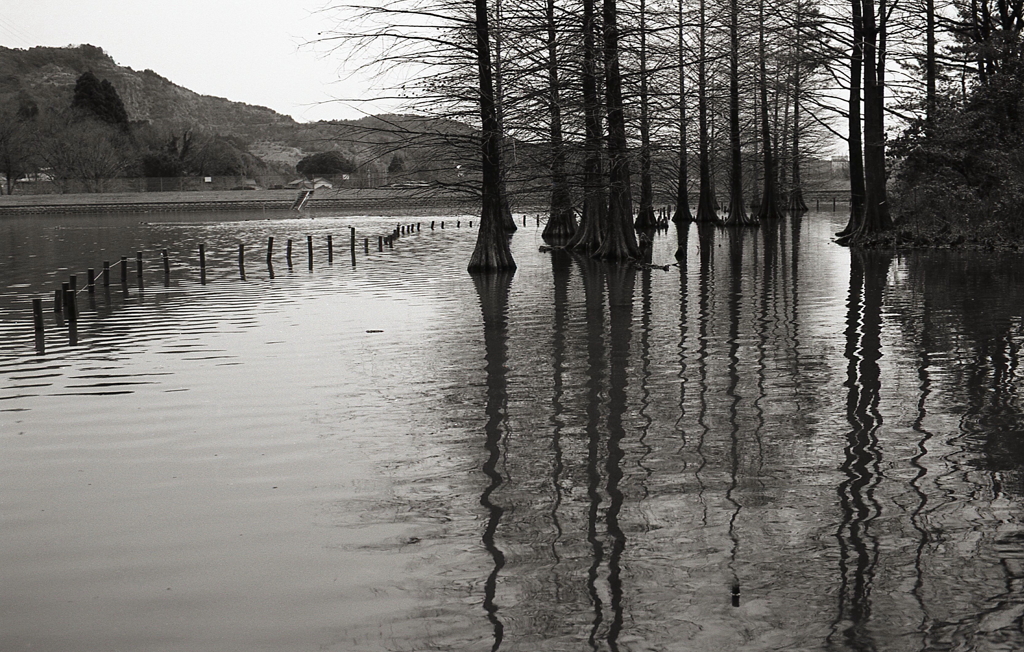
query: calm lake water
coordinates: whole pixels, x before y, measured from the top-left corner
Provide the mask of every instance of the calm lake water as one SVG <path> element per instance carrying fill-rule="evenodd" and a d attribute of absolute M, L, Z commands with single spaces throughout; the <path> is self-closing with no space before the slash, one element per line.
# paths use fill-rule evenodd
<path fill-rule="evenodd" d="M 1020 355 L 1024 337 L 1024 258 L 975 253 L 859 254 L 829 243 L 841 215 L 815 214 L 746 232 L 684 227 L 656 237 L 651 260 L 669 269 L 637 269 L 539 252 L 540 232 L 532 222 L 513 237 L 517 273 L 474 280 L 464 270 L 476 236 L 463 215 L 430 232 L 430 217 L 289 216 L 206 214 L 0 217 L 0 649 L 44 651 L 336 651 L 1000 650 L 1024 648 L 1024 425 Z M 129 283 L 80 294 L 76 344 L 51 310 L 56 285 L 128 255 Z M 32 333 L 31 298 L 47 297 L 45 352 L 37 352 Z M 418 220 L 423 227 L 378 254 L 375 235 Z M 349 226 L 372 238 L 370 253 L 348 257 Z M 273 278 L 265 262 L 267 236 L 276 237 Z M 198 243 L 206 243 L 206 284 L 199 276 Z M 135 251 L 146 256 L 143 284 L 135 278 Z M 334 264 L 326 263 L 325 235 L 335 239 Z M 285 263 L 285 239 L 296 241 L 291 268 Z M 165 277 L 158 252 L 168 248 L 171 272 Z M 240 241 L 248 252 L 242 279 L 237 258 Z M 316 246 L 310 271 L 305 236 Z"/>

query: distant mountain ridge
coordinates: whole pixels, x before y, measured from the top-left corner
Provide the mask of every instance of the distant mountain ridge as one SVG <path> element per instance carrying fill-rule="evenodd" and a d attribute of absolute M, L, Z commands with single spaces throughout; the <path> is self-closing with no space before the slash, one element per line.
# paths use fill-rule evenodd
<path fill-rule="evenodd" d="M 292 126 L 297 124 L 292 118 L 267 108 L 196 93 L 170 81 L 151 70 L 138 71 L 119 65 L 98 46 L 80 45 L 75 47 L 36 47 L 25 50 L 0 47 L 0 100 L 22 96 L 30 98 L 40 106 L 65 106 L 70 103 L 76 79 L 83 73 L 90 70 L 99 78 L 109 80 L 118 92 L 132 121 L 160 123 L 190 122 L 200 124 L 221 132 L 257 139 L 279 126 Z"/>

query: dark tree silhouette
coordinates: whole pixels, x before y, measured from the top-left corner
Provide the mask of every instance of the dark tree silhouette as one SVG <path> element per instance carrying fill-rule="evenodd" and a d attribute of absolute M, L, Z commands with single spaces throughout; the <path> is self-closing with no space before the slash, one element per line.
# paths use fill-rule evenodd
<path fill-rule="evenodd" d="M 89 113 L 98 119 L 106 123 L 123 127 L 127 127 L 129 121 L 127 112 L 121 99 L 113 85 L 106 79 L 100 81 L 92 71 L 87 71 L 77 78 L 72 101 L 72 107 Z"/>
<path fill-rule="evenodd" d="M 607 148 L 609 160 L 608 195 L 608 207 L 601 233 L 602 239 L 594 255 L 599 258 L 609 260 L 622 260 L 635 258 L 640 254 L 635 233 L 632 227 L 632 204 L 629 156 L 622 96 L 616 0 L 603 0 L 603 29 L 605 88 L 607 119 Z"/>
<path fill-rule="evenodd" d="M 507 207 L 502 189 L 501 133 L 497 119 L 490 53 L 487 0 L 474 0 L 477 66 L 479 78 L 479 101 L 481 118 L 482 194 L 481 218 L 476 245 L 468 266 L 469 272 L 483 272 L 515 269 L 515 265 L 509 246 L 509 235 L 503 224 Z"/>

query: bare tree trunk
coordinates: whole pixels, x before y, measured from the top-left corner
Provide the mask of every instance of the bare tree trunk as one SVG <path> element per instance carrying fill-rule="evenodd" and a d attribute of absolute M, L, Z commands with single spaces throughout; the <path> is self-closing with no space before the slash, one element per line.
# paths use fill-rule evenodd
<path fill-rule="evenodd" d="M 885 54 L 885 0 L 879 0 L 877 21 L 874 0 L 863 0 L 864 40 L 864 171 L 865 191 L 864 216 L 856 231 L 851 234 L 852 241 L 856 242 L 862 238 L 892 228 L 892 223 L 887 198 L 885 161 L 884 106 L 885 81 L 884 76 Z"/>
<path fill-rule="evenodd" d="M 560 87 L 558 69 L 557 36 L 555 18 L 555 0 L 547 0 L 545 7 L 545 20 L 547 29 L 550 130 L 550 148 L 551 202 L 549 218 L 542 235 L 545 241 L 561 244 L 573 236 L 576 230 L 576 224 L 565 166 L 565 153 L 562 130 Z"/>
<path fill-rule="evenodd" d="M 763 155 L 763 191 L 760 205 L 757 216 L 757 220 L 774 220 L 782 217 L 779 207 L 777 181 L 775 166 L 774 150 L 770 129 L 767 87 L 767 71 L 765 47 L 764 0 L 760 0 L 758 7 L 759 27 L 758 34 L 759 38 L 758 43 L 760 100 L 761 135 Z"/>
<path fill-rule="evenodd" d="M 848 136 L 850 185 L 851 189 L 850 200 L 850 218 L 846 227 L 836 235 L 842 238 L 850 235 L 858 229 L 863 219 L 864 211 L 865 184 L 863 154 L 861 135 L 860 88 L 864 51 L 864 29 L 861 0 L 851 0 L 853 32 L 853 40 L 850 64 L 850 91 L 848 109 Z"/>
<path fill-rule="evenodd" d="M 621 87 L 621 78 L 619 60 L 619 39 L 616 0 L 603 0 L 604 67 L 605 71 L 605 89 L 607 117 L 607 145 L 609 160 L 608 209 L 602 234 L 602 241 L 593 256 L 608 260 L 623 260 L 635 258 L 640 254 L 633 226 L 630 171 Z"/>
<path fill-rule="evenodd" d="M 691 221 L 693 217 L 689 206 L 687 144 L 687 118 L 685 88 L 684 41 L 684 23 L 683 0 L 678 0 L 677 5 L 678 31 L 677 36 L 679 63 L 679 154 L 676 200 L 676 210 L 672 220 L 678 224 L 685 221 Z"/>
<path fill-rule="evenodd" d="M 497 126 L 499 137 L 499 148 L 502 153 L 503 164 L 501 169 L 500 188 L 503 216 L 503 223 L 505 230 L 509 233 L 515 232 L 518 228 L 512 216 L 508 200 L 506 177 L 508 170 L 505 158 L 504 99 L 503 78 L 502 37 L 502 0 L 496 0 L 494 29 L 490 31 L 494 41 L 494 54 L 492 62 L 492 73 L 494 88 L 494 98 Z"/>
<path fill-rule="evenodd" d="M 739 44 L 738 25 L 739 13 L 738 0 L 730 0 L 730 71 L 729 80 L 730 84 L 729 99 L 730 167 L 730 201 L 724 223 L 733 226 L 741 226 L 756 223 L 756 219 L 748 216 L 743 199 L 743 189 L 739 113 Z"/>
<path fill-rule="evenodd" d="M 640 0 L 639 9 L 640 16 L 639 31 L 640 40 L 639 63 L 640 89 L 640 124 L 641 138 L 640 161 L 640 198 L 638 214 L 634 224 L 634 228 L 647 230 L 656 228 L 657 223 L 653 206 L 653 192 L 649 103 L 649 97 L 647 59 L 646 0 Z"/>
<path fill-rule="evenodd" d="M 929 128 L 934 122 L 937 98 L 936 79 L 937 74 L 936 59 L 936 35 L 935 30 L 936 26 L 934 0 L 925 0 L 926 44 L 925 74 L 926 78 L 926 122 Z"/>
<path fill-rule="evenodd" d="M 800 174 L 800 98 L 802 85 L 800 64 L 803 55 L 801 33 L 801 22 L 802 18 L 800 0 L 796 1 L 796 16 L 795 53 L 793 67 L 793 106 L 792 171 L 792 186 L 789 196 L 788 211 L 794 215 L 807 212 L 808 208 L 803 198 Z"/>
<path fill-rule="evenodd" d="M 599 247 L 603 238 L 602 232 L 607 208 L 602 157 L 602 140 L 601 107 L 598 95 L 598 89 L 595 0 L 583 0 L 582 34 L 584 47 L 581 86 L 584 107 L 585 133 L 585 154 L 583 174 L 584 195 L 581 222 L 567 246 L 588 253 L 594 253 Z"/>
<path fill-rule="evenodd" d="M 700 149 L 699 154 L 699 196 L 696 217 L 697 222 L 716 222 L 718 218 L 715 204 L 714 189 L 712 185 L 711 172 L 707 96 L 707 72 L 706 43 L 707 37 L 706 0 L 699 0 L 699 45 L 698 68 L 698 102 L 699 136 Z"/>
<path fill-rule="evenodd" d="M 469 272 L 490 272 L 517 268 L 509 247 L 509 235 L 503 224 L 507 204 L 503 200 L 502 188 L 501 135 L 496 113 L 489 40 L 487 0 L 475 0 L 475 24 L 481 120 L 482 188 L 482 204 L 480 225 L 476 245 L 468 266 Z"/>

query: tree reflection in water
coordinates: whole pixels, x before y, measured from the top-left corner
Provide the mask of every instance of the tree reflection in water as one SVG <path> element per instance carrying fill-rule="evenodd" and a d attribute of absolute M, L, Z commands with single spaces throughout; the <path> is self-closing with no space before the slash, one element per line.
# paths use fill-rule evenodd
<path fill-rule="evenodd" d="M 810 224 L 791 217 L 789 223 L 766 223 L 757 234 L 684 223 L 659 255 L 676 253 L 679 274 L 604 263 L 551 251 L 549 285 L 511 284 L 509 277 L 476 281 L 484 320 L 487 393 L 482 484 L 475 489 L 488 517 L 480 537 L 488 562 L 477 576 L 494 649 L 521 650 L 552 640 L 551 649 L 632 650 L 641 640 L 655 647 L 672 639 L 699 649 L 931 650 L 1019 640 L 1024 605 L 1024 539 L 1019 508 L 1024 450 L 1016 436 L 1023 422 L 1018 395 L 1019 309 L 999 318 L 941 305 L 965 291 L 946 287 L 956 267 L 924 271 L 918 262 L 870 252 L 851 252 L 848 285 L 836 299 L 806 281 L 827 268 L 847 273 L 844 261 L 823 267 L 815 249 L 800 259 Z M 531 301 L 531 310 L 509 312 L 510 292 L 517 307 Z"/>
<path fill-rule="evenodd" d="M 495 535 L 505 509 L 491 500 L 492 493 L 502 485 L 502 478 L 497 469 L 500 452 L 499 445 L 505 434 L 508 409 L 507 369 L 508 357 L 508 296 L 513 274 L 508 272 L 473 275 L 483 314 L 487 390 L 485 434 L 485 446 L 488 456 L 483 465 L 483 471 L 490 481 L 481 495 L 480 502 L 488 511 L 488 521 L 482 537 L 483 544 L 493 560 L 493 569 L 485 581 L 483 607 L 493 627 L 493 650 L 499 649 L 503 640 L 504 626 L 498 615 L 498 606 L 495 602 L 497 578 L 505 563 L 504 553 L 495 545 Z"/>
<path fill-rule="evenodd" d="M 830 642 L 835 643 L 834 634 L 839 633 L 850 648 L 856 650 L 875 650 L 876 646 L 870 627 L 872 606 L 871 594 L 879 553 L 879 542 L 871 528 L 872 522 L 882 515 L 882 506 L 875 496 L 875 489 L 883 479 L 881 468 L 882 456 L 877 434 L 882 422 L 879 406 L 881 383 L 879 363 L 881 356 L 881 314 L 883 294 L 892 257 L 889 253 L 852 251 L 851 262 L 845 354 L 848 361 L 847 394 L 847 418 L 853 429 L 847 434 L 846 456 L 841 468 L 847 478 L 839 485 L 838 494 L 842 517 L 836 536 L 840 552 L 839 566 L 840 572 L 837 613 Z"/>

